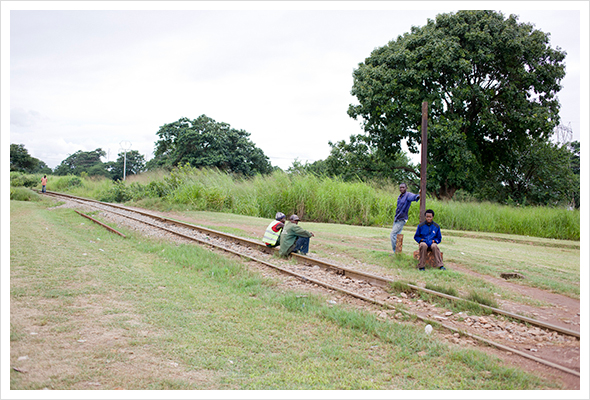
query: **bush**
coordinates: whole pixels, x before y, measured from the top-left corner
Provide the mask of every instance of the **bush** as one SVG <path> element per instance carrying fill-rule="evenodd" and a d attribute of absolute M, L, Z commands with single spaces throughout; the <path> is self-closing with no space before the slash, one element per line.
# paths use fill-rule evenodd
<path fill-rule="evenodd" d="M 40 184 L 41 178 L 37 178 L 37 176 L 33 175 L 25 174 L 17 172 L 10 172 L 10 187 L 23 187 L 32 188 Z"/>
<path fill-rule="evenodd" d="M 53 177 L 53 179 L 48 180 L 48 189 L 50 185 L 54 191 L 61 191 L 79 187 L 83 186 L 83 182 L 81 178 L 77 176 L 73 175 L 67 175 L 65 176 Z"/>
<path fill-rule="evenodd" d="M 23 187 L 10 187 L 10 200 L 23 201 L 41 201 L 41 196 L 35 192 L 27 188 Z"/>
<path fill-rule="evenodd" d="M 146 197 L 165 197 L 169 194 L 169 189 L 168 185 L 164 182 L 160 181 L 152 181 L 147 184 L 145 194 L 146 192 Z"/>
<path fill-rule="evenodd" d="M 111 202 L 122 203 L 131 200 L 132 196 L 131 191 L 127 187 L 123 181 L 116 181 L 113 185 L 109 190 L 102 194 L 99 200 L 103 202 Z"/>

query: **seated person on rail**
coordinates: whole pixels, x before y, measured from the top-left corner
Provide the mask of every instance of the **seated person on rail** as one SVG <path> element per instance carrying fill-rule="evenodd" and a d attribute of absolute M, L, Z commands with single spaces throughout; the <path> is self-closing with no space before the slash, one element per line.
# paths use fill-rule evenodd
<path fill-rule="evenodd" d="M 284 228 L 286 220 L 286 216 L 281 212 L 277 212 L 275 219 L 270 223 L 266 229 L 265 233 L 262 240 L 267 246 L 272 248 L 280 245 L 280 236 L 283 228 Z"/>
<path fill-rule="evenodd" d="M 282 231 L 280 239 L 280 248 L 279 255 L 282 257 L 287 257 L 291 252 L 299 253 L 303 255 L 307 255 L 309 248 L 310 238 L 314 236 L 312 232 L 305 230 L 297 225 L 301 219 L 295 214 L 290 217 Z"/>

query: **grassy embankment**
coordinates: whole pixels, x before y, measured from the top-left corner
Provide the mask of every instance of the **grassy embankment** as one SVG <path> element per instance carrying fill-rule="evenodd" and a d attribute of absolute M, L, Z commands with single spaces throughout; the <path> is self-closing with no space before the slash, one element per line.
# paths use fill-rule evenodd
<path fill-rule="evenodd" d="M 391 226 L 394 217 L 398 192 L 396 186 L 345 182 L 335 179 L 286 174 L 280 171 L 268 176 L 259 176 L 252 179 L 243 179 L 213 170 L 199 170 L 191 168 L 182 168 L 169 173 L 159 171 L 130 177 L 126 183 L 115 184 L 105 180 L 82 179 L 75 177 L 49 177 L 48 190 L 64 191 L 82 196 L 117 202 L 134 201 L 136 205 L 163 210 L 206 210 L 258 217 L 272 218 L 278 210 L 288 214 L 296 213 L 305 221 L 323 222 L 369 226 Z M 502 233 L 555 239 L 580 240 L 580 211 L 546 207 L 512 207 L 486 202 L 439 201 L 428 197 L 427 207 L 436 211 L 435 219 L 443 229 Z M 413 206 L 410 210 L 408 225 L 415 226 L 419 220 L 419 207 Z"/>
<path fill-rule="evenodd" d="M 378 320 L 371 314 L 349 309 L 342 305 L 330 306 L 322 296 L 282 291 L 274 282 L 249 271 L 238 261 L 232 261 L 196 246 L 176 245 L 151 240 L 122 228 L 128 239 L 123 239 L 80 217 L 69 209 L 47 209 L 48 203 L 11 201 L 11 242 L 10 257 L 11 279 L 11 365 L 27 372 L 11 371 L 11 389 L 414 389 L 529 389 L 556 388 L 548 382 L 504 365 L 498 360 L 477 351 L 448 345 L 438 340 L 436 336 L 426 337 L 421 326 Z"/>

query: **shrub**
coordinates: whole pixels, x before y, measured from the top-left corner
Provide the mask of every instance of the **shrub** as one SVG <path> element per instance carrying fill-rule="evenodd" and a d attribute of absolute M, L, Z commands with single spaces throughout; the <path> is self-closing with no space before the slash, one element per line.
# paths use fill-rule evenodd
<path fill-rule="evenodd" d="M 32 188 L 40 184 L 41 178 L 37 179 L 37 176 L 33 175 L 25 174 L 17 172 L 11 172 L 10 177 L 10 187 L 23 187 Z"/>
<path fill-rule="evenodd" d="M 104 193 L 102 195 L 98 200 L 105 202 L 113 202 L 122 203 L 128 201 L 132 199 L 131 191 L 127 187 L 124 182 L 120 181 L 115 181 L 114 186 Z"/>
<path fill-rule="evenodd" d="M 27 188 L 23 187 L 10 187 L 10 200 L 23 201 L 41 201 L 41 196 L 35 192 Z"/>
<path fill-rule="evenodd" d="M 56 191 L 68 190 L 74 188 L 80 187 L 84 184 L 80 177 L 73 175 L 67 175 L 65 176 L 61 176 L 52 178 L 48 182 L 48 188 L 50 185 Z"/>

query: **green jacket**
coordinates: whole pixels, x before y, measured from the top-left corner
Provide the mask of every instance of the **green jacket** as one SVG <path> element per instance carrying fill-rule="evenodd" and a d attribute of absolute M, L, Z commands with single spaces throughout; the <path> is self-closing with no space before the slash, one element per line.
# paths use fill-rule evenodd
<path fill-rule="evenodd" d="M 287 221 L 282 231 L 280 238 L 280 245 L 279 256 L 285 257 L 291 252 L 290 250 L 295 244 L 299 236 L 300 237 L 312 237 L 311 232 L 305 230 L 298 225 L 290 221 Z"/>

